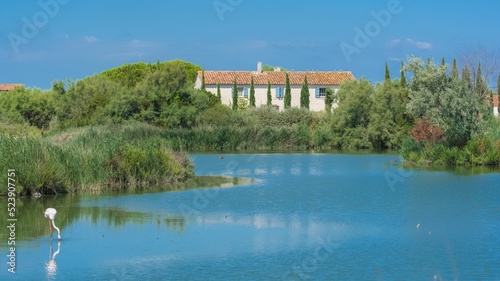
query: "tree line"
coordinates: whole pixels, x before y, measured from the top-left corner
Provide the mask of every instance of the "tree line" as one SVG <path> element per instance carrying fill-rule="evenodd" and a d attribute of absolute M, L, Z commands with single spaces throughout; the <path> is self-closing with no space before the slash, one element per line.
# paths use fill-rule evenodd
<path fill-rule="evenodd" d="M 170 138 L 175 149 L 198 150 L 242 149 L 305 149 L 309 150 L 352 149 L 400 150 L 406 160 L 419 163 L 436 162 L 428 159 L 441 159 L 435 149 L 451 154 L 458 147 L 460 152 L 474 142 L 483 143 L 483 148 L 465 150 L 472 154 L 492 154 L 473 161 L 477 164 L 498 165 L 500 157 L 500 133 L 498 121 L 492 115 L 492 92 L 481 73 L 481 64 L 473 78 L 467 65 L 459 72 L 455 59 L 450 68 L 443 60 L 440 65 L 429 59 L 425 61 L 414 56 L 401 63 L 398 78 L 392 79 L 388 65 L 385 66 L 385 78 L 383 82 L 374 84 L 363 78 L 343 83 L 337 92 L 327 89 L 324 112 L 312 112 L 308 110 L 308 85 L 306 77 L 302 85 L 300 108 L 291 108 L 289 80 L 285 86 L 285 110 L 280 112 L 271 107 L 270 103 L 265 107 L 255 108 L 255 93 L 251 84 L 249 98 L 244 100 L 234 96 L 231 106 L 222 105 L 220 98 L 220 85 L 216 93 L 207 92 L 205 88 L 194 89 L 194 80 L 201 67 L 180 60 L 150 64 L 143 63 L 126 65 L 77 81 L 55 81 L 51 90 L 17 88 L 13 91 L 0 94 L 0 129 L 2 133 L 35 135 L 50 134 L 77 127 L 113 124 L 142 123 L 162 128 L 165 138 Z M 471 158 L 456 157 L 440 164 L 455 165 L 473 162 Z M 237 91 L 236 80 L 233 86 Z M 337 108 L 331 108 L 337 102 Z"/>

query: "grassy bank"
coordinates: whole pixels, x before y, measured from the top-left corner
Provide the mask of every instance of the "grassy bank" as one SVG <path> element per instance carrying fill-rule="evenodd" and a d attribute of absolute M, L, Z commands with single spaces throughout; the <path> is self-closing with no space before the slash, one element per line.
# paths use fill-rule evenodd
<path fill-rule="evenodd" d="M 28 195 L 36 192 L 47 193 L 86 192 L 109 189 L 139 188 L 148 185 L 162 185 L 185 181 L 193 175 L 193 167 L 185 154 L 173 151 L 167 141 L 159 136 L 159 130 L 153 127 L 141 125 L 111 126 L 93 128 L 86 128 L 70 131 L 45 138 L 13 137 L 4 135 L 0 135 L 0 165 L 3 171 L 10 169 L 16 169 L 16 187 L 18 192 Z M 2 187 L 2 193 L 6 192 L 6 187 Z"/>
<path fill-rule="evenodd" d="M 403 144 L 400 152 L 407 164 L 423 166 L 493 166 L 500 167 L 500 120 L 496 119 L 491 119 L 490 121 L 483 124 L 485 133 L 480 136 L 475 136 L 462 147 L 452 146 L 445 141 L 437 142 L 416 142 L 413 138 L 409 137 L 403 141 Z"/>

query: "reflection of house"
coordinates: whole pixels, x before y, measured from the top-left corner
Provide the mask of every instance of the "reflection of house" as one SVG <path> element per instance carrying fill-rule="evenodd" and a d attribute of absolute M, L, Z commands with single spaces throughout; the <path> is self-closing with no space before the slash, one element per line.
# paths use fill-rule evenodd
<path fill-rule="evenodd" d="M 272 105 L 283 111 L 284 105 L 283 101 L 285 90 L 286 72 L 289 76 L 291 92 L 291 107 L 300 107 L 300 93 L 304 79 L 307 75 L 309 90 L 310 110 L 315 111 L 319 111 L 324 110 L 325 106 L 324 99 L 327 88 L 337 89 L 342 82 L 355 79 L 351 72 L 337 71 L 333 72 L 312 72 L 282 71 L 278 68 L 273 71 L 262 71 L 262 64 L 258 63 L 257 71 L 209 71 L 199 72 L 195 84 L 195 88 L 200 89 L 202 82 L 202 75 L 204 75 L 206 90 L 215 94 L 217 93 L 217 84 L 220 84 L 222 103 L 228 105 L 232 103 L 232 94 L 234 83 L 236 77 L 239 97 L 249 99 L 251 79 L 253 76 L 254 82 L 256 107 L 265 106 L 267 102 L 267 93 L 268 81 L 270 82 L 271 88 Z"/>
<path fill-rule="evenodd" d="M 9 91 L 14 90 L 15 87 L 24 87 L 24 85 L 22 84 L 0 84 L 0 92 Z"/>

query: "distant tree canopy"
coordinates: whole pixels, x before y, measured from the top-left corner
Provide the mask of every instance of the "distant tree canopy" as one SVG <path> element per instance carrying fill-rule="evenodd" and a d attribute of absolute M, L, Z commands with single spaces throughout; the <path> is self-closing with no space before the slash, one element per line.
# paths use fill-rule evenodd
<path fill-rule="evenodd" d="M 288 70 L 282 67 L 277 66 L 273 66 L 266 64 L 265 63 L 262 67 L 262 71 L 273 71 L 278 68 L 282 71 L 286 71 Z"/>
<path fill-rule="evenodd" d="M 97 75 L 114 81 L 124 86 L 133 87 L 143 80 L 148 74 L 154 72 L 163 70 L 171 66 L 182 66 L 186 73 L 186 77 L 187 81 L 194 82 L 196 78 L 198 71 L 202 70 L 201 67 L 188 62 L 186 62 L 179 60 L 171 60 L 173 61 L 159 62 L 153 64 L 149 62 L 149 64 L 141 62 L 132 64 L 125 64 L 119 67 L 107 70 Z"/>
<path fill-rule="evenodd" d="M 194 78 L 200 68 L 190 63 L 175 60 L 168 62 L 148 65 L 144 63 L 122 66 L 82 80 L 71 84 L 65 92 L 61 94 L 57 103 L 57 118 L 62 128 L 97 124 L 101 124 L 110 122 L 117 123 L 128 121 L 140 121 L 164 127 L 181 127 L 185 128 L 193 126 L 196 121 L 198 112 L 219 103 L 219 99 L 214 95 L 205 91 L 194 89 Z M 56 83 L 53 91 L 59 92 L 60 84 Z"/>

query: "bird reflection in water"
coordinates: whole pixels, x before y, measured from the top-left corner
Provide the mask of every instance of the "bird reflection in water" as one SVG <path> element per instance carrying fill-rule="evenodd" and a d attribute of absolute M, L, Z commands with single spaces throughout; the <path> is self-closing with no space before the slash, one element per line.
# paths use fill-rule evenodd
<path fill-rule="evenodd" d="M 55 262 L 55 257 L 59 254 L 60 250 L 61 241 L 59 240 L 58 239 L 57 246 L 57 251 L 53 252 L 52 242 L 52 238 L 51 240 L 50 249 L 49 261 L 46 262 L 45 267 L 47 274 L 47 278 L 50 279 L 54 279 L 56 275 L 57 267 L 56 260 Z"/>

